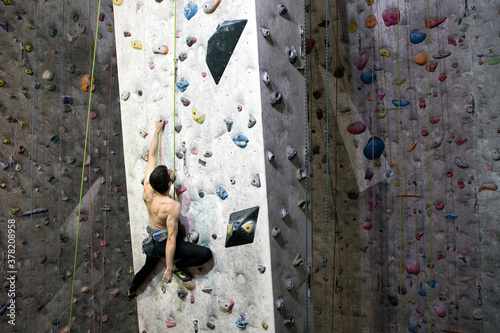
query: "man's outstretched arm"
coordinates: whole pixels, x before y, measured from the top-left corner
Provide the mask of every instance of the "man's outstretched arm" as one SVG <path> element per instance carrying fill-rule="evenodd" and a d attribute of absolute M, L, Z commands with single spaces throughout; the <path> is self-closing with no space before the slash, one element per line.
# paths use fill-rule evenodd
<path fill-rule="evenodd" d="M 166 269 L 164 275 L 162 279 L 164 282 L 169 283 L 172 281 L 173 273 L 174 259 L 176 247 L 176 241 L 178 230 L 178 219 L 181 210 L 179 202 L 173 202 L 172 207 L 169 212 L 169 216 L 167 220 L 168 238 L 166 244 L 165 252 L 166 260 Z"/>
<path fill-rule="evenodd" d="M 153 170 L 156 168 L 157 164 L 158 153 L 159 141 L 160 134 L 163 130 L 166 121 L 159 117 L 155 121 L 155 132 L 152 139 L 149 150 L 148 161 L 145 173 L 144 185 L 149 184 L 149 177 Z"/>

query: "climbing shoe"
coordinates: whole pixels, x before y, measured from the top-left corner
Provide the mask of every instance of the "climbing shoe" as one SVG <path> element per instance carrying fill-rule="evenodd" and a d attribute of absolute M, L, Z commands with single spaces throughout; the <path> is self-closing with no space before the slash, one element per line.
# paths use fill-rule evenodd
<path fill-rule="evenodd" d="M 135 291 L 134 293 L 130 293 L 130 291 L 127 291 L 127 300 L 129 301 L 133 301 L 136 296 L 136 295 Z"/>
<path fill-rule="evenodd" d="M 184 272 L 181 270 L 177 268 L 174 268 L 173 272 L 180 280 L 184 282 L 191 281 L 192 279 L 192 278 L 188 273 Z"/>

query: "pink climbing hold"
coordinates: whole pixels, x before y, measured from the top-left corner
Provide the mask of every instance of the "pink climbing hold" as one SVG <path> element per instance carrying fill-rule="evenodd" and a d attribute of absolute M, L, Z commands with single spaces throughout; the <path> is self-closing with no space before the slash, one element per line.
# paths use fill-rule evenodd
<path fill-rule="evenodd" d="M 90 119 L 96 119 L 97 117 L 97 113 L 95 112 L 91 112 L 90 115 Z"/>
<path fill-rule="evenodd" d="M 100 245 L 103 246 L 108 246 L 111 244 L 109 242 L 104 240 L 100 240 Z"/>
<path fill-rule="evenodd" d="M 364 123 L 360 122 L 356 122 L 349 124 L 346 128 L 349 134 L 356 135 L 362 134 L 366 129 L 366 125 Z"/>
<path fill-rule="evenodd" d="M 383 92 L 378 89 L 375 89 L 375 91 L 379 97 L 380 100 L 383 100 L 386 95 L 387 94 Z"/>
<path fill-rule="evenodd" d="M 468 139 L 465 139 L 459 140 L 458 139 L 454 141 L 457 145 L 461 145 L 465 143 L 465 141 L 466 143 Z"/>
<path fill-rule="evenodd" d="M 439 305 L 434 304 L 432 307 L 438 316 L 438 317 L 442 318 L 445 317 L 446 313 L 446 310 Z"/>
<path fill-rule="evenodd" d="M 373 194 L 370 194 L 367 201 L 368 201 L 368 203 L 371 207 L 376 208 L 378 207 L 378 204 L 375 197 L 374 198 Z"/>
<path fill-rule="evenodd" d="M 206 72 L 202 72 L 202 77 L 206 77 L 207 75 L 207 73 Z"/>
<path fill-rule="evenodd" d="M 358 70 L 363 70 L 365 67 L 369 59 L 369 54 L 367 53 L 365 53 L 361 55 L 356 62 L 356 66 Z"/>
<path fill-rule="evenodd" d="M 94 258 L 97 259 L 98 259 L 101 253 L 100 251 L 95 251 L 94 254 Z"/>
<path fill-rule="evenodd" d="M 493 171 L 489 164 L 487 163 L 486 162 L 485 166 L 489 171 Z"/>
<path fill-rule="evenodd" d="M 389 8 L 385 10 L 384 10 L 382 14 L 383 20 L 384 20 L 384 24 L 387 26 L 397 25 L 399 22 L 400 16 L 400 12 L 398 8 Z"/>
<path fill-rule="evenodd" d="M 123 188 L 121 187 L 115 186 L 114 189 L 115 192 L 119 192 L 123 191 Z"/>
<path fill-rule="evenodd" d="M 155 68 L 155 64 L 152 62 L 148 62 L 148 65 L 150 69 L 154 69 Z"/>
<path fill-rule="evenodd" d="M 404 269 L 410 274 L 418 274 L 420 271 L 420 263 L 418 259 L 414 258 L 406 258 L 404 262 Z"/>
<path fill-rule="evenodd" d="M 366 219 L 363 224 L 363 228 L 367 230 L 371 230 L 374 225 L 374 223 L 372 219 Z"/>
<path fill-rule="evenodd" d="M 81 215 L 79 220 L 80 222 L 84 222 L 87 221 L 88 217 L 84 215 Z"/>
<path fill-rule="evenodd" d="M 101 319 L 101 322 L 105 323 L 109 321 L 109 317 L 106 313 Z"/>
<path fill-rule="evenodd" d="M 170 322 L 166 320 L 165 319 L 165 323 L 167 328 L 174 327 L 176 326 L 176 323 L 174 322 Z"/>
<path fill-rule="evenodd" d="M 85 161 L 85 166 L 90 166 L 91 164 L 91 156 L 89 155 L 87 155 L 86 162 Z"/>
<path fill-rule="evenodd" d="M 99 21 L 103 22 L 105 18 L 105 14 L 101 12 L 99 15 Z"/>

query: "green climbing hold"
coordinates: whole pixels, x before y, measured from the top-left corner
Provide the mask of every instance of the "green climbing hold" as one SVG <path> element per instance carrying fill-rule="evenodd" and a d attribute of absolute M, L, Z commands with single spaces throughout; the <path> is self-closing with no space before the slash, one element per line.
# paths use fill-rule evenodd
<path fill-rule="evenodd" d="M 465 33 L 468 29 L 469 28 L 469 24 L 464 24 L 464 26 L 460 28 L 460 31 Z"/>
<path fill-rule="evenodd" d="M 66 66 L 66 70 L 70 73 L 74 73 L 75 71 L 75 64 L 71 63 L 70 63 Z"/>
<path fill-rule="evenodd" d="M 69 237 L 61 234 L 59 236 L 59 240 L 62 242 L 66 242 L 68 238 Z"/>
<path fill-rule="evenodd" d="M 78 14 L 74 12 L 75 13 L 72 13 L 70 17 L 72 21 L 73 20 L 75 22 L 77 22 L 79 18 L 79 15 Z"/>
<path fill-rule="evenodd" d="M 490 58 L 492 59 L 488 59 L 484 61 L 486 63 L 490 65 L 495 65 L 500 63 L 500 58 Z"/>
<path fill-rule="evenodd" d="M 53 28 L 49 28 L 48 31 L 49 36 L 52 37 L 56 36 L 57 32 L 57 29 Z"/>
<path fill-rule="evenodd" d="M 48 225 L 50 222 L 50 221 L 49 217 L 45 217 L 43 220 L 44 225 Z"/>
<path fill-rule="evenodd" d="M 53 141 L 51 142 L 56 143 L 59 139 L 57 135 L 53 135 L 50 137 L 50 141 Z"/>
<path fill-rule="evenodd" d="M 72 156 L 69 155 L 65 157 L 66 162 L 69 164 L 73 164 L 75 162 L 75 158 Z"/>
<path fill-rule="evenodd" d="M 52 183 L 50 182 L 52 181 L 56 178 L 52 175 L 48 177 L 47 176 L 46 180 L 48 183 Z"/>
<path fill-rule="evenodd" d="M 44 264 L 47 260 L 47 257 L 45 256 L 41 257 L 38 259 L 38 260 L 40 264 Z"/>
<path fill-rule="evenodd" d="M 56 90 L 56 86 L 51 84 L 46 86 L 45 85 L 45 90 L 50 91 L 54 91 Z"/>

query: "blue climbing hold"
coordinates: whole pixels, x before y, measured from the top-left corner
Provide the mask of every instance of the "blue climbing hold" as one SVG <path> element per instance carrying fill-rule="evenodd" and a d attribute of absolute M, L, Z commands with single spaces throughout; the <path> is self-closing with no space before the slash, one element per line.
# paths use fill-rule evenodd
<path fill-rule="evenodd" d="M 436 286 L 436 281 L 434 280 L 430 280 L 432 281 L 428 281 L 426 282 L 428 286 L 429 285 L 432 289 L 433 288 Z"/>
<path fill-rule="evenodd" d="M 223 200 L 227 198 L 228 196 L 228 194 L 226 190 L 223 186 L 218 186 L 220 187 L 216 188 L 216 194 Z"/>
<path fill-rule="evenodd" d="M 418 328 L 415 326 L 411 327 L 408 327 L 409 332 L 413 333 L 417 333 L 418 332 Z"/>
<path fill-rule="evenodd" d="M 361 77 L 361 81 L 366 84 L 372 84 L 376 79 L 376 74 L 371 70 L 368 71 L 363 73 L 362 72 L 360 79 Z"/>
<path fill-rule="evenodd" d="M 184 8 L 184 14 L 187 19 L 188 20 L 189 20 L 196 14 L 198 10 L 198 6 L 192 1 L 191 0 Z"/>
<path fill-rule="evenodd" d="M 245 148 L 247 145 L 249 141 L 247 137 L 243 135 L 238 135 L 237 137 L 232 139 L 235 144 L 241 148 Z"/>
<path fill-rule="evenodd" d="M 410 39 L 411 43 L 416 44 L 418 44 L 422 42 L 426 39 L 426 33 L 421 32 L 417 29 L 413 29 L 410 34 Z"/>
<path fill-rule="evenodd" d="M 370 160 L 375 160 L 379 158 L 382 154 L 385 148 L 385 145 L 382 139 L 378 137 L 371 137 L 363 150 L 364 157 Z"/>
<path fill-rule="evenodd" d="M 447 219 L 452 220 L 454 220 L 458 218 L 458 216 L 456 215 L 451 213 L 447 213 L 444 217 Z"/>
<path fill-rule="evenodd" d="M 178 81 L 176 85 L 179 90 L 179 91 L 184 92 L 187 88 L 189 85 L 189 83 L 186 79 L 182 78 Z"/>
<path fill-rule="evenodd" d="M 458 258 L 463 261 L 465 263 L 467 263 L 467 260 L 465 256 L 462 256 Z"/>
<path fill-rule="evenodd" d="M 243 330 L 244 329 L 246 329 L 249 323 L 247 321 L 244 315 L 241 314 L 236 320 L 236 326 Z"/>
<path fill-rule="evenodd" d="M 418 293 L 420 296 L 427 296 L 427 294 L 425 290 L 419 290 Z"/>
<path fill-rule="evenodd" d="M 390 293 L 386 296 L 388 296 L 389 301 L 392 306 L 397 306 L 398 304 L 398 299 L 396 295 L 392 293 Z"/>
<path fill-rule="evenodd" d="M 409 105 L 410 103 L 409 101 L 405 100 L 406 101 L 400 100 L 394 100 L 396 99 L 392 100 L 393 105 L 398 106 L 405 107 Z"/>

